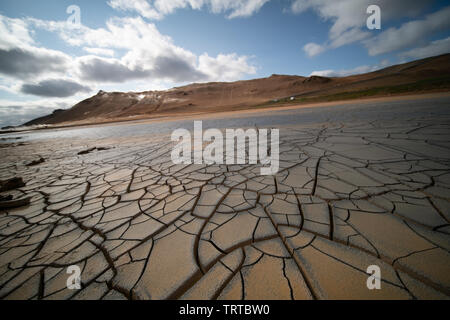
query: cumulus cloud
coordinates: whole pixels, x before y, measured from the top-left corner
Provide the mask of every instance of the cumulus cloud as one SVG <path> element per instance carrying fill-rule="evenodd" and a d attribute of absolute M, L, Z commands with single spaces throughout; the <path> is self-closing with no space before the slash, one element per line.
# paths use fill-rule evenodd
<path fill-rule="evenodd" d="M 236 80 L 247 74 L 255 73 L 255 69 L 249 62 L 249 58 L 245 56 L 239 56 L 235 54 L 223 54 L 213 57 L 198 56 L 187 50 L 176 45 L 171 38 L 160 33 L 154 24 L 145 22 L 141 17 L 131 18 L 112 18 L 106 24 L 106 28 L 93 29 L 83 26 L 77 29 L 69 28 L 66 23 L 39 20 L 35 19 L 30 20 L 34 25 L 59 34 L 69 45 L 94 47 L 108 50 L 117 49 L 125 50 L 126 54 L 119 59 L 106 58 L 95 56 L 88 56 L 80 57 L 75 60 L 75 70 L 79 78 L 87 81 L 117 83 L 138 79 L 167 80 L 177 83 L 185 82 L 202 81 Z M 206 61 L 210 69 L 205 71 Z"/>
<path fill-rule="evenodd" d="M 374 38 L 365 42 L 366 47 L 368 48 L 369 54 L 373 56 L 403 49 L 417 45 L 419 43 L 424 43 L 427 37 L 436 32 L 442 31 L 450 28 L 450 7 L 447 7 L 425 17 L 425 19 L 412 21 L 405 23 L 398 28 L 390 28 Z"/>
<path fill-rule="evenodd" d="M 78 76 L 84 80 L 108 83 L 122 83 L 131 80 L 136 80 L 140 79 L 153 78 L 165 80 L 169 80 L 173 82 L 181 82 L 203 80 L 208 79 L 207 75 L 201 72 L 180 57 L 176 56 L 159 56 L 154 59 L 154 63 L 151 68 L 142 68 L 137 64 L 133 66 L 117 59 L 107 59 L 94 56 L 86 56 L 77 59 Z"/>
<path fill-rule="evenodd" d="M 23 84 L 21 88 L 21 92 L 27 94 L 46 97 L 69 97 L 74 95 L 80 92 L 90 92 L 91 90 L 89 87 L 81 85 L 78 83 L 70 80 L 60 79 L 48 79 L 40 82 L 36 84 Z"/>
<path fill-rule="evenodd" d="M 240 79 L 243 75 L 255 73 L 256 68 L 250 64 L 250 58 L 233 53 L 223 54 L 212 57 L 207 54 L 197 55 L 175 44 L 171 38 L 160 33 L 154 24 L 145 22 L 141 17 L 131 18 L 113 18 L 107 21 L 105 28 L 90 28 L 83 25 L 78 28 L 72 28 L 64 21 L 49 21 L 32 18 L 16 19 L 7 18 L 0 15 L 0 31 L 5 32 L 0 38 L 0 74 L 5 75 L 0 80 L 0 89 L 16 95 L 26 94 L 46 97 L 45 101 L 22 102 L 0 101 L 0 126 L 16 125 L 50 113 L 52 110 L 71 106 L 90 93 L 89 87 L 101 87 L 114 89 L 113 84 L 130 85 L 130 90 L 134 90 L 140 86 L 144 90 L 152 89 L 153 84 L 164 83 L 164 87 L 169 87 L 175 84 L 203 81 L 228 81 Z M 78 47 L 90 54 L 82 56 L 73 57 L 59 51 L 38 47 L 32 38 L 35 29 L 41 29 L 58 34 L 69 45 Z M 71 97 L 71 103 L 60 102 L 63 97 Z M 121 57 L 114 58 L 117 51 L 123 53 Z"/>
<path fill-rule="evenodd" d="M 382 11 L 382 21 L 384 22 L 403 17 L 413 17 L 419 14 L 427 4 L 424 0 L 398 0 L 394 1 L 388 0 L 342 0 L 338 1 L 320 0 L 294 0 L 291 6 L 293 12 L 298 14 L 310 10 L 314 11 L 322 20 L 333 22 L 329 32 L 329 38 L 327 42 L 323 44 L 309 44 L 304 47 L 305 53 L 309 56 L 315 56 L 329 49 L 337 48 L 345 45 L 361 41 L 370 37 L 371 33 L 365 28 L 368 16 L 367 9 L 369 5 L 379 5 Z"/>
<path fill-rule="evenodd" d="M 205 7 L 208 7 L 210 11 L 216 14 L 222 13 L 226 13 L 228 18 L 248 17 L 259 11 L 269 0 L 111 0 L 107 3 L 113 8 L 119 10 L 136 12 L 142 16 L 149 19 L 161 19 L 179 9 L 190 8 L 195 10 L 199 10 Z"/>
<path fill-rule="evenodd" d="M 427 45 L 422 47 L 416 48 L 402 53 L 398 55 L 404 59 L 412 58 L 413 59 L 419 59 L 439 55 L 447 53 L 450 53 L 450 37 L 444 39 L 433 41 Z"/>
<path fill-rule="evenodd" d="M 90 81 L 109 83 L 122 83 L 130 80 L 147 79 L 155 79 L 177 83 L 203 81 L 230 81 L 238 79 L 244 74 L 255 74 L 256 68 L 247 64 L 248 57 L 244 56 L 237 56 L 236 54 L 220 55 L 216 57 L 211 57 L 207 54 L 201 55 L 197 60 L 196 56 L 193 62 L 180 55 L 172 54 L 174 55 L 164 55 L 153 57 L 150 65 L 143 63 L 136 63 L 137 60 L 130 60 L 128 56 L 122 60 L 114 59 L 109 59 L 92 56 L 87 56 L 77 59 L 78 76 L 82 79 Z M 141 56 L 135 59 L 144 59 L 145 53 L 140 52 Z"/>
<path fill-rule="evenodd" d="M 0 14 L 0 74 L 19 79 L 26 79 L 34 77 L 38 77 L 44 74 L 62 74 L 66 72 L 70 61 L 70 57 L 62 52 L 36 47 L 32 36 L 33 32 L 29 30 L 28 24 L 25 20 L 9 18 Z"/>

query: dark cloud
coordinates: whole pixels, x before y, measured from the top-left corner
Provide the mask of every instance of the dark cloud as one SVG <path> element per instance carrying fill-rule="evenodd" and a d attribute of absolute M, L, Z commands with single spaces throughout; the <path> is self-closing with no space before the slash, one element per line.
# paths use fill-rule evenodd
<path fill-rule="evenodd" d="M 160 56 L 155 59 L 152 69 L 141 69 L 143 68 L 132 69 L 117 60 L 106 59 L 90 57 L 89 59 L 83 59 L 78 62 L 78 69 L 80 74 L 80 78 L 85 80 L 92 81 L 122 83 L 131 80 L 150 78 L 164 79 L 171 80 L 175 82 L 182 82 L 202 80 L 207 78 L 207 76 L 194 68 L 191 64 L 180 57 L 174 56 Z"/>
<path fill-rule="evenodd" d="M 99 58 L 92 58 L 88 59 L 79 61 L 79 67 L 80 77 L 85 80 L 107 82 L 121 83 L 128 80 L 141 79 L 146 78 L 150 76 L 150 72 L 140 69 L 132 70 L 118 61 L 101 59 Z"/>
<path fill-rule="evenodd" d="M 67 97 L 72 96 L 79 92 L 87 92 L 91 91 L 89 87 L 83 86 L 75 82 L 67 80 L 53 79 L 49 80 L 42 81 L 37 84 L 24 84 L 21 88 L 21 92 L 38 96 L 49 97 Z"/>
<path fill-rule="evenodd" d="M 49 50 L 36 48 L 35 50 L 22 49 L 18 48 L 7 50 L 0 49 L 0 73 L 18 78 L 25 79 L 32 76 L 35 76 L 51 72 L 54 73 L 63 73 L 66 71 L 69 60 L 64 54 Z"/>
<path fill-rule="evenodd" d="M 153 71 L 153 76 L 160 78 L 164 78 L 172 80 L 175 82 L 192 82 L 206 79 L 207 76 L 194 68 L 191 64 L 180 58 L 175 56 L 159 56 L 155 61 L 155 67 Z"/>

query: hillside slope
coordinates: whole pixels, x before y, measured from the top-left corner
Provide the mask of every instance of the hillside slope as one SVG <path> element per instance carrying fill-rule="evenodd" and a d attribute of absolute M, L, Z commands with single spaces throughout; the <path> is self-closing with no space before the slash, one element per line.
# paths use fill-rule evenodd
<path fill-rule="evenodd" d="M 115 92 L 109 93 L 101 91 L 96 95 L 79 103 L 70 109 L 66 110 L 57 110 L 52 114 L 29 122 L 24 125 L 55 124 L 74 122 L 89 123 L 139 118 L 147 118 L 161 116 L 169 116 L 175 114 L 209 113 L 223 111 L 228 111 L 268 105 L 298 104 L 304 102 L 341 100 L 369 96 L 377 96 L 428 91 L 450 91 L 450 53 L 440 56 L 428 58 L 390 67 L 377 71 L 369 73 L 340 78 L 328 78 L 315 76 L 309 77 L 276 75 L 266 78 L 226 83 L 213 83 L 193 84 L 164 91 L 131 92 L 127 93 Z"/>

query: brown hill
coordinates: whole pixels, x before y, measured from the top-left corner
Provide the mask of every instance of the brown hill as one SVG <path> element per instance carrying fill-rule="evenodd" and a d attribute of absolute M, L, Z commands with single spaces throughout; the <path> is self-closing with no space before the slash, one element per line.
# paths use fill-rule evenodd
<path fill-rule="evenodd" d="M 96 95 L 79 103 L 70 109 L 64 111 L 58 110 L 52 114 L 29 122 L 24 125 L 49 124 L 58 124 L 71 122 L 88 123 L 111 121 L 129 119 L 157 117 L 177 114 L 208 113 L 277 105 L 296 104 L 319 101 L 331 101 L 373 96 L 379 96 L 428 91 L 450 91 L 450 53 L 440 56 L 428 58 L 390 67 L 377 71 L 369 73 L 340 78 L 328 78 L 315 76 L 309 77 L 278 75 L 260 79 L 223 83 L 216 82 L 212 83 L 193 84 L 164 91 L 131 92 L 127 93 L 114 92 L 110 93 L 101 91 Z"/>

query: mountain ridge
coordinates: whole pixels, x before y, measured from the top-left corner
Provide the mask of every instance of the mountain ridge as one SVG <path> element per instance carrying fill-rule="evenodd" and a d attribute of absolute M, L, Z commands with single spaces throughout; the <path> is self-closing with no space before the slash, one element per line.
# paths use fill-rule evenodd
<path fill-rule="evenodd" d="M 71 122 L 90 123 L 130 119 L 139 119 L 183 114 L 202 113 L 209 113 L 240 110 L 250 108 L 291 104 L 297 104 L 320 101 L 344 100 L 372 96 L 378 96 L 409 93 L 413 92 L 450 91 L 450 76 L 442 76 L 443 74 L 450 75 L 450 54 L 427 58 L 389 67 L 368 73 L 341 77 L 333 77 L 284 75 L 274 74 L 266 78 L 225 82 L 194 83 L 162 91 L 122 92 L 106 92 L 101 90 L 95 95 L 78 103 L 68 110 L 55 110 L 52 114 L 27 122 L 25 126 L 38 125 L 58 125 Z"/>

